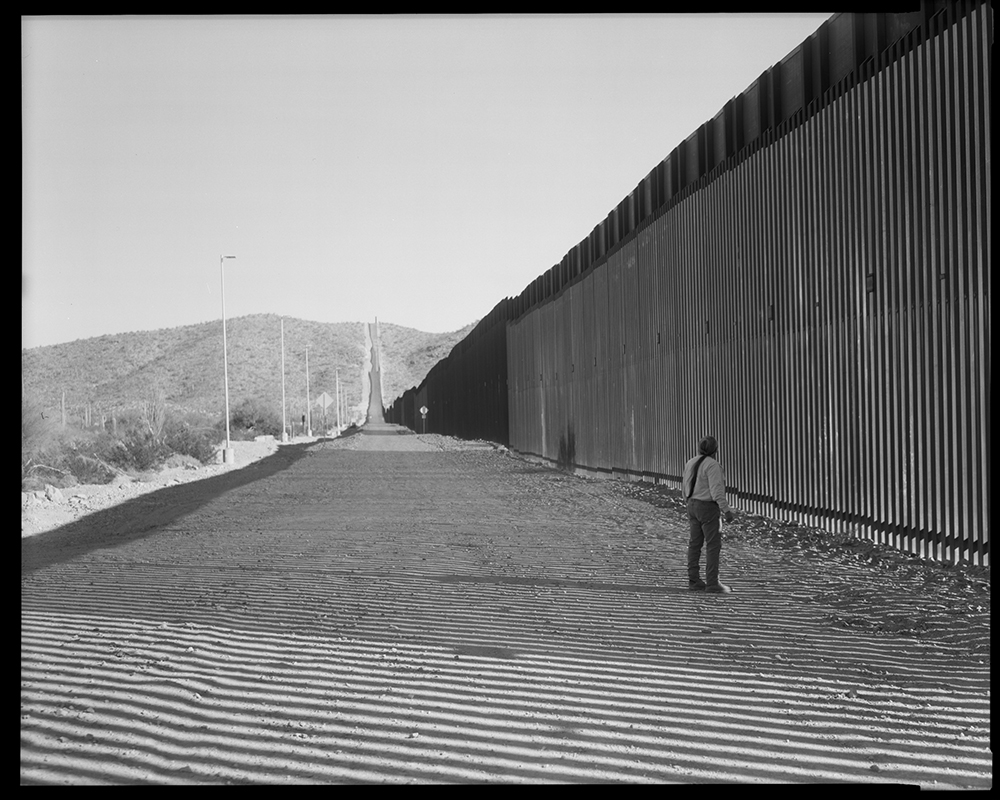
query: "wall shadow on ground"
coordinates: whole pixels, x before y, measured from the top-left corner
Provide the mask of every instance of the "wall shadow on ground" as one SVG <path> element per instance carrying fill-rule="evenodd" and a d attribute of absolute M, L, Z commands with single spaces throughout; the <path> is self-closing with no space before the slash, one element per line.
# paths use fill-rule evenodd
<path fill-rule="evenodd" d="M 980 732 L 970 738 L 966 725 L 989 729 L 989 706 L 981 691 L 986 674 L 944 681 L 893 650 L 846 631 L 810 629 L 799 604 L 789 603 L 777 629 L 765 621 L 742 630 L 737 648 L 724 645 L 695 610 L 704 597 L 690 597 L 669 631 L 653 617 L 639 619 L 616 590 L 453 580 L 439 565 L 413 570 L 374 571 L 303 563 L 253 568 L 221 558 L 182 567 L 183 577 L 172 577 L 162 564 L 82 566 L 63 578 L 64 598 L 35 592 L 24 611 L 22 638 L 22 782 L 319 782 L 614 781 L 915 782 L 986 787 L 990 770 Z M 792 630 L 810 632 L 808 664 L 786 655 Z M 865 678 L 868 669 L 889 671 L 878 689 Z"/>
<path fill-rule="evenodd" d="M 275 453 L 246 466 L 203 479 L 168 487 L 141 495 L 115 506 L 99 510 L 52 530 L 21 539 L 21 572 L 22 576 L 100 548 L 119 545 L 151 535 L 158 529 L 198 509 L 226 492 L 269 477 L 285 469 L 303 457 L 316 442 L 282 445 Z M 136 525 L 134 519 L 140 513 L 144 519 Z"/>

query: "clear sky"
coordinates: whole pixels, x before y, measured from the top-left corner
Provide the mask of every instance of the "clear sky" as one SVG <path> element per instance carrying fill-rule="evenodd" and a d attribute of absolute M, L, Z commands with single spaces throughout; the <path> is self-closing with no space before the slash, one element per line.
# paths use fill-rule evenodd
<path fill-rule="evenodd" d="M 487 314 L 502 297 L 518 295 L 530 281 L 559 261 L 679 143 L 819 27 L 831 14 L 665 14 L 577 16 L 22 17 L 22 347 L 33 347 L 120 332 L 166 328 L 221 318 L 220 254 L 226 254 L 226 316 L 273 313 L 324 322 L 378 320 L 434 332 L 452 331 Z"/>

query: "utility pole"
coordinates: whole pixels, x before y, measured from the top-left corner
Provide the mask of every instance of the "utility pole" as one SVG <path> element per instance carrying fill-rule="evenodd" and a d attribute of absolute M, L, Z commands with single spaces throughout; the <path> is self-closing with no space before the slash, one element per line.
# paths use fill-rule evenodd
<path fill-rule="evenodd" d="M 66 426 L 66 418 L 65 395 L 65 390 L 62 390 L 62 396 L 61 407 L 62 427 L 65 428 Z"/>
<path fill-rule="evenodd" d="M 307 402 L 306 406 L 307 416 L 307 436 L 312 436 L 311 421 L 310 392 L 309 394 L 309 375 L 308 352 L 308 346 L 306 346 L 305 354 L 306 372 L 306 380 Z"/>
<path fill-rule="evenodd" d="M 286 417 L 285 379 L 285 356 L 283 326 L 283 317 L 280 318 L 281 326 L 281 378 L 282 400 L 282 425 L 281 442 L 287 442 L 288 440 Z"/>
<path fill-rule="evenodd" d="M 339 368 L 335 368 L 336 384 L 337 410 L 337 420 L 338 436 L 342 430 L 341 425 L 341 404 L 339 380 Z"/>

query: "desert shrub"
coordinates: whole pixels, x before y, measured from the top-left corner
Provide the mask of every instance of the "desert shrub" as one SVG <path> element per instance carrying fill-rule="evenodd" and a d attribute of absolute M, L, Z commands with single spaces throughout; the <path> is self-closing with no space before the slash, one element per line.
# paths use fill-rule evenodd
<path fill-rule="evenodd" d="M 203 463 L 208 463 L 214 459 L 217 444 L 220 438 L 217 430 L 210 428 L 199 428 L 181 420 L 169 418 L 163 428 L 164 442 L 171 452 L 192 457 Z"/>
<path fill-rule="evenodd" d="M 44 464 L 43 455 L 51 457 L 51 449 L 56 437 L 55 427 L 50 420 L 46 419 L 41 405 L 27 397 L 21 396 L 21 481 L 29 478 L 37 469 L 39 464 Z"/>
<path fill-rule="evenodd" d="M 151 434 L 148 430 L 138 427 L 129 426 L 119 437 L 107 453 L 110 463 L 122 469 L 128 469 L 144 471 L 152 469 L 159 466 L 173 453 L 163 440 Z"/>
<path fill-rule="evenodd" d="M 27 464 L 22 463 L 22 490 L 41 489 L 46 483 L 60 488 L 65 488 L 81 483 L 106 483 L 114 478 L 117 470 L 108 462 L 114 439 L 108 435 L 71 429 L 53 430 L 43 447 L 35 448 Z"/>
<path fill-rule="evenodd" d="M 107 483 L 129 466 L 128 459 L 122 455 L 123 447 L 119 438 L 107 432 L 79 432 L 69 433 L 63 437 L 62 444 L 65 464 L 82 483 Z"/>
<path fill-rule="evenodd" d="M 117 474 L 155 470 L 176 454 L 207 463 L 214 459 L 217 442 L 222 438 L 211 417 L 194 413 L 166 413 L 162 415 L 162 424 L 158 424 L 158 411 L 149 404 L 139 410 L 122 412 L 117 419 L 116 434 L 112 433 L 110 423 L 104 431 L 87 431 L 62 427 L 43 416 L 41 406 L 22 397 L 22 491 L 41 489 L 47 483 L 62 489 L 79 483 L 102 484 L 110 482 Z"/>
<path fill-rule="evenodd" d="M 261 401 L 247 398 L 231 409 L 230 418 L 230 435 L 232 439 L 239 440 L 252 439 L 256 436 L 269 435 L 280 437 L 281 433 L 281 415 L 269 405 Z M 224 433 L 224 423 L 220 423 L 220 426 Z"/>

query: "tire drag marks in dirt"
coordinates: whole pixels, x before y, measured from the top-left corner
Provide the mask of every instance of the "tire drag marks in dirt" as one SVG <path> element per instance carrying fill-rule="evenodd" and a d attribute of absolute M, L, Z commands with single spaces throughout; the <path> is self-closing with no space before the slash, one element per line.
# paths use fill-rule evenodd
<path fill-rule="evenodd" d="M 833 628 L 822 623 L 822 609 L 778 597 L 762 585 L 722 599 L 679 591 L 683 535 L 670 527 L 653 543 L 642 535 L 642 507 L 612 498 L 591 484 L 565 507 L 565 478 L 518 475 L 507 460 L 491 454 L 449 454 L 446 460 L 387 459 L 359 453 L 304 460 L 246 497 L 220 498 L 179 527 L 38 571 L 22 581 L 22 782 L 682 781 L 902 781 L 976 787 L 990 782 L 988 670 L 956 673 L 950 649 Z M 420 480 L 436 470 L 447 486 L 438 502 Z M 293 508 L 266 500 L 288 495 L 292 481 L 307 500 Z M 357 487 L 385 499 L 365 512 Z M 316 502 L 333 481 L 340 499 Z"/>

